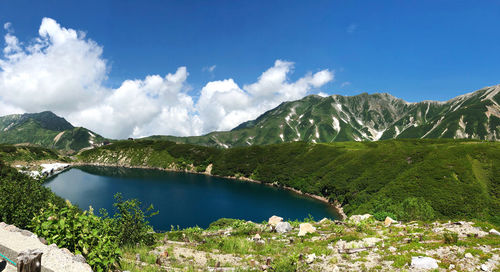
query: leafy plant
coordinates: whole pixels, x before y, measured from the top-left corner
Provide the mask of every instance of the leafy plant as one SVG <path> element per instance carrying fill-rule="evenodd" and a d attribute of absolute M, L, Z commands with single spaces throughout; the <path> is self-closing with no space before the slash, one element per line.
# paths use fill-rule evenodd
<path fill-rule="evenodd" d="M 109 271 L 116 267 L 121 255 L 111 218 L 102 218 L 94 214 L 92 207 L 87 211 L 82 212 L 68 202 L 66 207 L 60 208 L 51 204 L 39 214 L 34 217 L 30 226 L 34 233 L 46 239 L 48 243 L 55 243 L 60 247 L 64 247 L 77 254 L 81 254 L 85 257 L 88 264 L 96 271 Z"/>

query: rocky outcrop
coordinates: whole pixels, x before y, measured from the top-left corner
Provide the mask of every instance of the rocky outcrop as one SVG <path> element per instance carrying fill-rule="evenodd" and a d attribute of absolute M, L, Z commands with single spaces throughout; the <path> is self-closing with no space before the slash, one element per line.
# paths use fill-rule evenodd
<path fill-rule="evenodd" d="M 276 226 L 276 231 L 279 233 L 286 233 L 291 231 L 292 229 L 292 227 L 290 223 L 286 222 L 279 222 Z"/>
<path fill-rule="evenodd" d="M 20 229 L 12 225 L 5 224 L 4 222 L 0 222 L 0 252 L 15 262 L 19 253 L 28 250 L 39 249 L 42 253 L 42 271 L 47 272 L 56 272 L 60 271 L 71 272 L 91 272 L 92 270 L 90 266 L 86 263 L 82 255 L 73 255 L 68 249 L 62 248 L 58 248 L 56 244 L 46 245 L 43 239 L 28 231 Z"/>
<path fill-rule="evenodd" d="M 316 228 L 310 223 L 303 223 L 299 225 L 299 231 L 298 236 L 304 236 L 309 233 L 314 233 L 316 232 Z"/>
<path fill-rule="evenodd" d="M 268 219 L 268 224 L 272 226 L 272 227 L 276 227 L 277 224 L 283 221 L 283 218 L 275 215 L 274 215 Z"/>

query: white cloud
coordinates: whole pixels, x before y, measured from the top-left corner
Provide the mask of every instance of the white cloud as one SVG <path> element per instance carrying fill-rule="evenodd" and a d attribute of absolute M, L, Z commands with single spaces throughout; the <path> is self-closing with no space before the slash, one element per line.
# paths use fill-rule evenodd
<path fill-rule="evenodd" d="M 165 76 L 151 75 L 143 79 L 126 80 L 116 89 L 107 88 L 103 85 L 107 78 L 109 69 L 106 61 L 102 56 L 103 48 L 93 41 L 87 38 L 83 32 L 61 27 L 54 19 L 44 18 L 39 29 L 39 36 L 25 46 L 14 35 L 10 23 L 3 26 L 9 31 L 5 36 L 5 45 L 0 63 L 0 114 L 43 111 L 50 110 L 65 117 L 75 125 L 84 126 L 107 137 L 122 138 L 130 136 L 137 137 L 155 134 L 188 135 L 197 135 L 215 130 L 225 130 L 233 128 L 243 122 L 255 118 L 284 101 L 299 99 L 334 79 L 333 71 L 325 70 L 314 73 L 309 73 L 292 82 L 288 77 L 293 71 L 293 62 L 277 60 L 272 67 L 262 73 L 256 82 L 240 87 L 232 78 L 208 82 L 201 90 L 197 102 L 187 92 L 189 88 L 187 82 L 188 73 L 186 67 L 179 67 L 175 73 L 170 73 Z M 216 66 L 207 67 L 207 72 L 213 72 Z"/>

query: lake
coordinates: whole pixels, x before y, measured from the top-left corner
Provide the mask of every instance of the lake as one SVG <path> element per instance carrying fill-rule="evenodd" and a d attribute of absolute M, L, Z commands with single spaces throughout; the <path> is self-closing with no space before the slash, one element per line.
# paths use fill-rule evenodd
<path fill-rule="evenodd" d="M 340 218 L 335 210 L 329 205 L 318 200 L 283 189 L 260 184 L 197 174 L 172 172 L 157 170 L 123 168 L 117 167 L 79 166 L 70 169 L 50 179 L 45 185 L 58 195 L 87 210 L 90 205 L 97 211 L 103 207 L 113 214 L 114 193 L 121 192 L 125 198 L 138 198 L 145 207 L 152 203 L 155 209 L 160 211 L 158 215 L 150 218 L 150 222 L 156 231 L 163 231 L 170 230 L 172 225 L 183 228 L 194 226 L 206 227 L 212 222 L 220 218 L 234 218 L 262 222 L 274 214 L 290 220 L 303 219 L 311 215 L 318 221 L 324 217 L 335 219 Z"/>

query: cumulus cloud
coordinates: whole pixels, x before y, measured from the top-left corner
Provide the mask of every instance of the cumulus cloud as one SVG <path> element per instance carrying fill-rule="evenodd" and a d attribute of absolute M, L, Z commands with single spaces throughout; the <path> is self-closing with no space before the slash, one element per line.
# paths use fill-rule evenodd
<path fill-rule="evenodd" d="M 293 71 L 293 62 L 277 60 L 272 67 L 262 73 L 255 83 L 239 86 L 232 78 L 208 82 L 201 90 L 197 102 L 188 92 L 187 78 L 189 74 L 186 67 L 179 67 L 175 73 L 170 73 L 165 76 L 151 75 L 143 79 L 125 80 L 118 88 L 112 89 L 104 86 L 110 68 L 102 55 L 104 49 L 95 42 L 87 38 L 84 32 L 62 27 L 54 19 L 44 18 L 39 29 L 39 36 L 24 46 L 14 34 L 10 23 L 3 25 L 7 31 L 3 55 L 0 59 L 0 115 L 14 113 L 50 110 L 65 117 L 74 124 L 87 127 L 107 137 L 122 138 L 130 136 L 137 137 L 155 134 L 185 135 L 198 135 L 215 130 L 225 130 L 233 128 L 243 122 L 254 118 L 284 101 L 298 99 L 333 80 L 334 76 L 333 71 L 325 70 L 314 73 L 309 73 L 292 82 L 288 77 Z M 207 67 L 207 72 L 213 72 L 216 66 Z"/>

